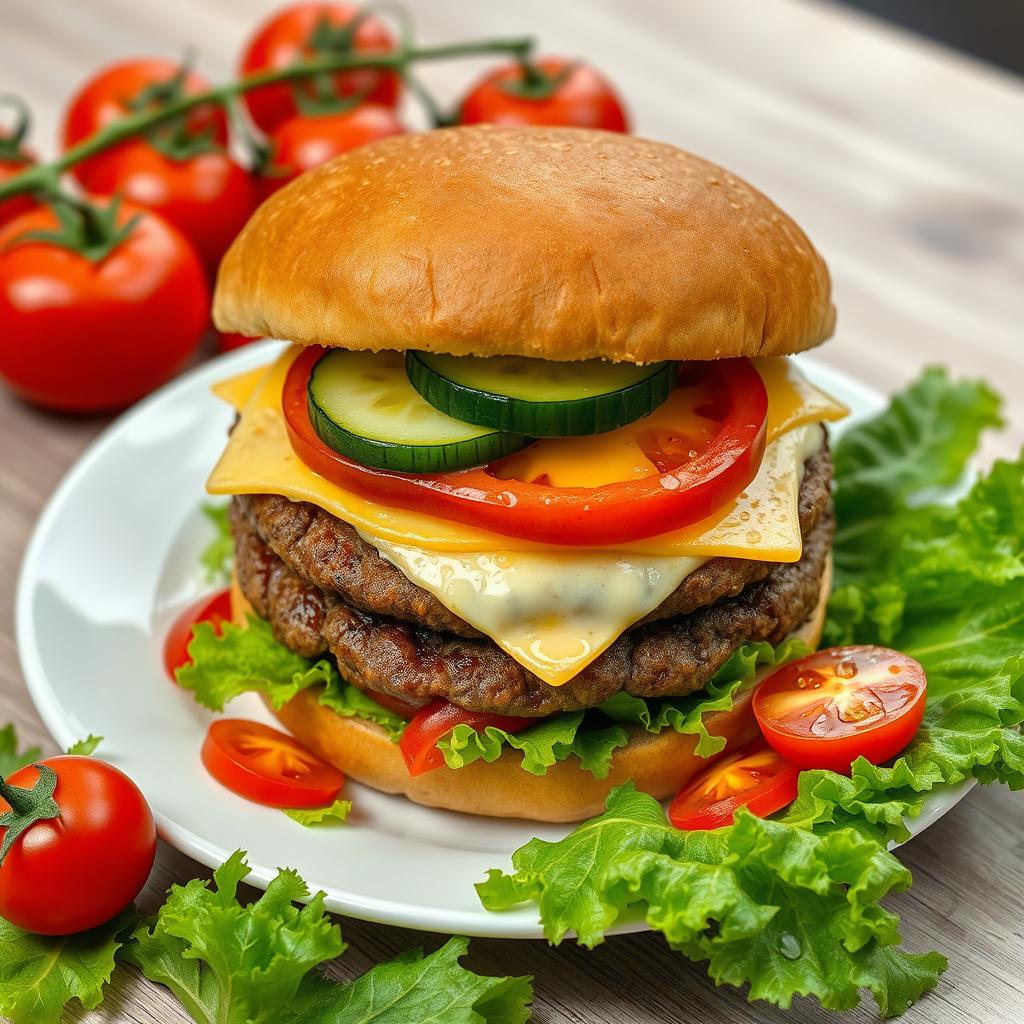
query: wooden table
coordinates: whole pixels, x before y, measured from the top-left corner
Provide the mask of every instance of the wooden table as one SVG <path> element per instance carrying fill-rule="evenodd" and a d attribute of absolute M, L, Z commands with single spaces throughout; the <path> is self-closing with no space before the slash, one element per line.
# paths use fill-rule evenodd
<path fill-rule="evenodd" d="M 498 6 L 420 0 L 414 5 L 425 42 L 535 31 L 549 52 L 586 56 L 615 79 L 631 106 L 639 134 L 674 142 L 725 164 L 772 195 L 805 226 L 833 269 L 840 316 L 838 334 L 821 358 L 888 391 L 913 377 L 923 363 L 938 362 L 993 380 L 1007 396 L 1008 431 L 986 445 L 986 456 L 1014 453 L 1024 435 L 1024 82 L 835 7 L 784 0 L 695 2 L 648 0 L 565 3 L 525 0 Z M 909 947 L 944 949 L 952 964 L 938 990 L 906 1015 L 910 1022 L 1001 1022 L 1020 1018 L 1024 1003 L 1024 802 L 999 789 L 979 790 L 900 854 L 916 876 L 914 888 L 891 903 L 902 914 Z M 52 0 L 0 0 L 0 92 L 17 91 L 30 100 L 37 114 L 37 146 L 49 152 L 63 101 L 98 65 L 125 56 L 155 53 L 174 56 L 195 45 L 201 68 L 216 80 L 229 75 L 243 37 L 275 0 L 190 0 L 161 4 L 106 0 L 73 5 Z M 831 1016 L 804 1000 L 788 1016 L 763 1006 L 749 1007 L 741 991 L 715 991 L 702 970 L 668 952 L 659 937 L 649 935 L 614 939 L 592 954 L 567 944 L 555 952 L 538 942 L 474 941 L 471 963 L 483 972 L 535 974 L 538 1022 L 824 1021 Z M 12 632 L 13 591 L 19 560 L 38 512 L 57 481 L 104 423 L 46 416 L 0 393 L 0 720 L 14 720 L 26 739 L 50 743 L 23 689 Z M 124 971 L 101 1012 L 82 1019 L 171 1023 L 187 1019 L 167 993 Z M 352 945 L 337 969 L 345 977 L 420 941 L 433 949 L 441 938 L 346 920 L 344 931 Z M 145 899 L 151 904 L 166 885 L 204 873 L 198 865 L 165 846 Z M 451 64 L 430 69 L 428 79 L 444 96 L 454 97 L 478 64 Z M 869 1002 L 847 1019 L 876 1020 Z"/>

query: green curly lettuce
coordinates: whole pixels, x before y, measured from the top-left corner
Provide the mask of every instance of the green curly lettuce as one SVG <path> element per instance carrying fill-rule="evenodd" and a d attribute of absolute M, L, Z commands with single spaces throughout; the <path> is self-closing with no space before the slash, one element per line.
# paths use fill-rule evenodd
<path fill-rule="evenodd" d="M 928 792 L 971 779 L 1024 787 L 1024 519 L 1024 458 L 998 463 L 955 504 L 943 500 L 960 479 L 982 430 L 999 422 L 998 400 L 983 383 L 950 381 L 942 371 L 930 370 L 877 417 L 849 431 L 835 447 L 837 531 L 835 545 L 837 588 L 830 603 L 825 635 L 827 643 L 873 643 L 896 647 L 921 661 L 929 680 L 923 726 L 905 752 L 890 765 L 874 766 L 861 757 L 847 777 L 821 770 L 801 772 L 798 800 L 773 822 L 741 813 L 734 824 L 711 833 L 680 833 L 670 828 L 658 803 L 624 788 L 613 792 L 606 811 L 555 845 L 534 840 L 513 854 L 513 873 L 494 872 L 478 887 L 485 906 L 495 910 L 535 901 L 548 938 L 557 943 L 571 930 L 590 946 L 632 905 L 684 955 L 706 963 L 716 983 L 750 984 L 750 996 L 786 1006 L 794 995 L 815 995 L 827 1008 L 844 1009 L 855 1005 L 861 991 L 871 991 L 883 1015 L 896 1015 L 936 984 L 945 962 L 937 953 L 911 954 L 899 949 L 898 921 L 879 901 L 909 884 L 910 876 L 886 850 L 887 843 L 908 838 L 907 820 L 921 813 Z"/>

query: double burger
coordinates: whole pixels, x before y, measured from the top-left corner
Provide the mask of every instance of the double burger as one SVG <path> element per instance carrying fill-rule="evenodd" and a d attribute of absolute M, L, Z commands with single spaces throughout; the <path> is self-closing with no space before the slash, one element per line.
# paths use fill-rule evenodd
<path fill-rule="evenodd" d="M 715 757 L 758 734 L 749 706 L 755 675 L 717 702 L 722 670 L 752 645 L 777 646 L 793 635 L 816 645 L 828 590 L 832 531 L 831 466 L 825 424 L 846 411 L 805 379 L 789 357 L 828 339 L 836 321 L 826 266 L 801 229 L 765 196 L 726 170 L 671 146 L 618 134 L 572 129 L 461 127 L 388 139 L 337 158 L 283 188 L 256 212 L 221 264 L 213 312 L 218 329 L 291 342 L 277 362 L 221 386 L 240 414 L 208 489 L 229 495 L 236 556 L 235 612 L 268 621 L 278 642 L 304 658 L 331 658 L 346 686 L 406 721 L 400 735 L 357 713 L 339 713 L 310 686 L 276 712 L 295 737 L 359 782 L 424 804 L 468 812 L 554 821 L 575 821 L 600 810 L 610 788 L 628 779 L 658 798 L 673 794 L 708 762 L 689 711 L 699 708 Z M 488 739 L 488 755 L 454 768 L 442 750 L 460 728 Z M 543 771 L 523 768 L 530 745 L 547 753 Z"/>

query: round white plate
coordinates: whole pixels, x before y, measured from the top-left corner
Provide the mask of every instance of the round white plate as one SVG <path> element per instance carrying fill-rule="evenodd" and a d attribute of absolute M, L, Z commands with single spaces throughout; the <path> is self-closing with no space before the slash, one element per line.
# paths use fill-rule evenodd
<path fill-rule="evenodd" d="M 161 665 L 161 638 L 178 611 L 207 589 L 196 562 L 213 529 L 201 513 L 205 478 L 221 451 L 234 413 L 209 392 L 213 382 L 270 361 L 280 343 L 264 341 L 196 368 L 124 414 L 89 449 L 64 479 L 40 518 L 23 563 L 17 598 L 17 636 L 24 673 L 35 705 L 61 748 L 91 733 L 105 736 L 101 755 L 122 768 L 140 785 L 155 811 L 162 837 L 206 865 L 217 866 L 238 848 L 248 851 L 255 885 L 264 885 L 285 865 L 296 868 L 314 891 L 325 890 L 330 910 L 376 922 L 468 935 L 535 938 L 542 935 L 532 906 L 498 915 L 482 910 L 473 887 L 490 868 L 509 868 L 511 853 L 533 836 L 560 839 L 568 827 L 470 816 L 428 809 L 351 783 L 347 790 L 356 807 L 346 827 L 307 830 L 278 811 L 247 803 L 216 784 L 204 771 L 198 755 L 211 715 L 168 681 Z M 809 375 L 863 416 L 879 409 L 880 395 L 808 359 L 801 361 Z M 930 795 L 925 813 L 910 826 L 918 832 L 950 808 L 967 790 L 963 787 Z M 271 721 L 260 702 L 252 694 L 231 704 L 231 715 Z M 640 930 L 641 922 L 621 922 L 618 931 Z"/>

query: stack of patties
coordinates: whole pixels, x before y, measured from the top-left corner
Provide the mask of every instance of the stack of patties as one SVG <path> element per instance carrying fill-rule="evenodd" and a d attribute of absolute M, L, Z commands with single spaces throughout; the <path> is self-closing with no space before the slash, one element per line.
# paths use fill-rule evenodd
<path fill-rule="evenodd" d="M 295 736 L 355 779 L 422 803 L 493 815 L 572 821 L 600 809 L 610 788 L 628 778 L 657 797 L 670 795 L 716 754 L 757 734 L 749 707 L 755 664 L 793 633 L 816 644 L 829 577 L 831 465 L 824 424 L 846 410 L 807 382 L 787 356 L 826 340 L 835 320 L 827 268 L 802 231 L 765 197 L 727 171 L 670 146 L 620 135 L 570 129 L 458 128 L 386 140 L 340 157 L 281 190 L 259 209 L 224 259 L 217 286 L 214 316 L 219 329 L 292 341 L 275 365 L 224 383 L 219 392 L 239 409 L 239 419 L 208 487 L 231 496 L 239 607 L 268 620 L 278 641 L 305 658 L 334 657 L 343 680 L 409 724 L 389 729 L 348 710 L 340 715 L 311 687 L 277 712 Z"/>

